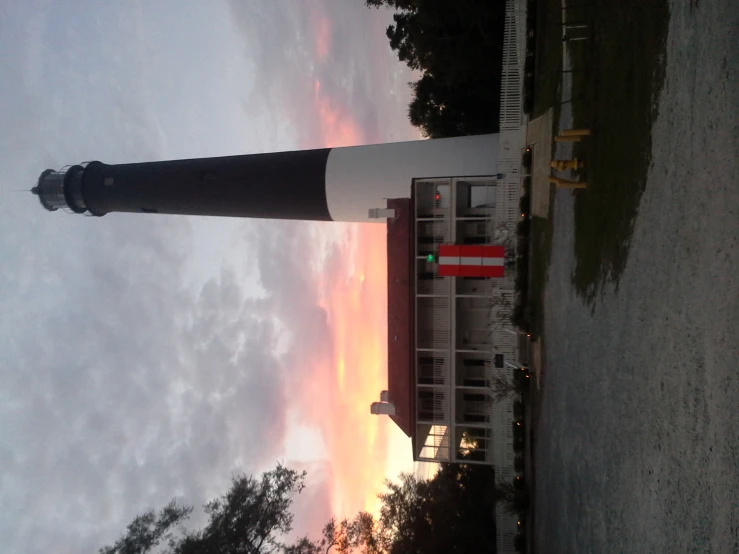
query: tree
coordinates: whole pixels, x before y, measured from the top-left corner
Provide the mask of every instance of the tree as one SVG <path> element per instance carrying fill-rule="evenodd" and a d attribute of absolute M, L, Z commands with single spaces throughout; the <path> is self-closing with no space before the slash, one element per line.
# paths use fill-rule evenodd
<path fill-rule="evenodd" d="M 513 293 L 508 292 L 498 286 L 494 286 L 492 293 L 487 302 L 488 313 L 487 320 L 488 318 L 487 330 L 492 333 L 495 340 L 495 332 L 504 331 L 512 331 L 511 316 L 513 308 Z"/>
<path fill-rule="evenodd" d="M 506 398 L 512 398 L 519 395 L 519 388 L 513 380 L 508 378 L 505 374 L 495 374 L 492 378 L 490 388 L 492 392 L 491 393 L 494 402 L 498 402 Z"/>
<path fill-rule="evenodd" d="M 318 541 L 303 537 L 291 544 L 283 543 L 284 538 L 292 529 L 293 516 L 290 510 L 294 496 L 302 491 L 305 475 L 279 466 L 257 478 L 242 475 L 234 478 L 226 494 L 205 505 L 208 521 L 202 530 L 174 532 L 176 526 L 190 515 L 191 508 L 172 502 L 158 514 L 150 511 L 134 519 L 123 536 L 113 545 L 100 550 L 100 554 L 147 554 L 155 551 L 170 554 L 394 554 L 476 553 L 495 549 L 494 503 L 501 495 L 496 489 L 492 467 L 442 463 L 440 471 L 429 481 L 404 473 L 397 482 L 387 482 L 385 491 L 379 496 L 382 503 L 379 519 L 363 511 L 350 519 L 332 519 L 325 525 Z M 472 432 L 470 440 L 479 440 Z"/>
<path fill-rule="evenodd" d="M 286 545 L 283 551 L 283 554 L 322 554 L 325 552 L 320 543 L 315 543 L 306 537 L 305 536 L 292 545 Z"/>
<path fill-rule="evenodd" d="M 385 517 L 401 515 L 394 519 L 396 532 L 391 552 L 443 553 L 450 552 L 477 552 L 488 551 L 495 548 L 495 529 L 493 517 L 494 489 L 493 471 L 491 467 L 454 464 L 443 464 L 433 479 L 426 481 L 408 478 L 400 487 L 388 487 L 388 494 L 380 497 L 383 501 L 382 524 L 386 525 Z"/>
<path fill-rule="evenodd" d="M 350 554 L 354 553 L 371 554 L 382 554 L 386 551 L 381 547 L 379 539 L 380 533 L 373 516 L 366 512 L 361 512 L 352 519 L 344 519 L 339 521 L 334 517 L 324 526 L 321 539 L 317 541 L 312 541 L 307 538 L 302 538 L 294 545 L 287 547 L 283 553 L 288 554 Z"/>
<path fill-rule="evenodd" d="M 443 464 L 439 472 L 430 480 L 419 479 L 409 474 L 401 474 L 397 482 L 387 481 L 385 491 L 379 495 L 382 505 L 379 520 L 375 520 L 371 514 L 362 512 L 352 519 L 339 522 L 333 518 L 324 528 L 322 540 L 314 542 L 302 538 L 301 549 L 285 550 L 286 554 L 348 554 L 354 552 L 365 554 L 398 554 L 475 553 L 493 550 L 495 546 L 495 530 L 493 510 L 496 495 L 493 468 L 482 466 L 466 466 L 458 464 Z"/>
<path fill-rule="evenodd" d="M 439 472 L 430 480 L 423 480 L 409 474 L 402 474 L 398 482 L 386 482 L 386 491 L 379 495 L 382 502 L 380 518 L 374 529 L 374 545 L 388 554 L 469 552 L 474 553 L 494 549 L 495 541 L 495 531 L 493 515 L 493 493 L 494 485 L 492 468 L 483 466 L 466 466 L 458 464 L 443 464 Z"/>
<path fill-rule="evenodd" d="M 496 499 L 501 502 L 504 510 L 512 515 L 516 515 L 525 511 L 528 507 L 528 503 L 529 499 L 527 491 L 516 486 L 514 481 L 501 481 L 496 484 Z"/>
<path fill-rule="evenodd" d="M 386 29 L 386 36 L 392 50 L 396 52 L 398 59 L 412 69 L 422 73 L 421 79 L 411 84 L 414 96 L 407 112 L 412 124 L 420 128 L 426 137 L 436 138 L 496 132 L 498 125 L 505 1 L 493 2 L 489 0 L 466 0 L 462 3 L 445 0 L 364 0 L 369 8 L 387 7 L 397 11 L 393 16 L 393 24 Z"/>
<path fill-rule="evenodd" d="M 178 524 L 187 519 L 192 510 L 191 507 L 178 505 L 175 501 L 172 501 L 156 515 L 154 511 L 150 510 L 136 517 L 127 527 L 127 533 L 112 545 L 104 547 L 99 550 L 99 554 L 142 554 L 150 551 L 164 540 L 170 543 L 174 540 L 172 530 Z"/>
<path fill-rule="evenodd" d="M 231 488 L 225 495 L 206 504 L 205 508 L 210 520 L 203 531 L 189 534 L 178 552 L 183 554 L 209 552 L 224 554 L 228 553 L 259 554 L 277 552 L 284 546 L 279 541 L 281 535 L 289 533 L 292 529 L 293 515 L 290 511 L 294 494 L 300 493 L 304 487 L 305 472 L 299 473 L 279 465 L 275 469 L 263 474 L 260 480 L 244 475 L 233 478 Z"/>
<path fill-rule="evenodd" d="M 385 6 L 393 9 L 406 10 L 411 10 L 415 9 L 417 0 L 365 0 L 366 6 L 370 8 L 378 8 Z"/>
<path fill-rule="evenodd" d="M 168 547 L 163 551 L 172 554 L 266 554 L 283 552 L 286 548 L 280 539 L 292 530 L 293 516 L 290 510 L 294 496 L 303 490 L 305 475 L 279 465 L 275 469 L 264 473 L 259 479 L 241 474 L 233 478 L 229 491 L 224 495 L 207 503 L 204 508 L 209 519 L 204 529 L 197 531 L 185 531 L 179 536 L 173 535 L 172 528 L 188 516 L 193 508 L 180 506 L 172 501 L 157 517 L 151 511 L 135 518 L 127 528 L 127 533 L 112 546 L 101 548 L 100 554 L 147 554 L 163 540 L 167 539 Z M 314 554 L 309 551 L 293 550 L 294 554 Z"/>
<path fill-rule="evenodd" d="M 354 552 L 360 552 L 364 554 L 379 554 L 384 551 L 381 547 L 380 534 L 377 523 L 372 515 L 367 512 L 360 512 L 355 518 L 338 521 L 333 517 L 323 529 L 323 539 L 321 545 L 326 547 L 327 553 L 333 549 L 338 554 L 350 554 Z"/>

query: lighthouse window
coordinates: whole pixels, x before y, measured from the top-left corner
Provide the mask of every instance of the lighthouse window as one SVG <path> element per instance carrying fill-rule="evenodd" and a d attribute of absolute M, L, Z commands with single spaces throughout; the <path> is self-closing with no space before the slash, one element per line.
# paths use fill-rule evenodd
<path fill-rule="evenodd" d="M 495 211 L 496 199 L 496 183 L 494 179 L 490 178 L 475 178 L 456 181 L 456 195 L 457 217 L 489 217 L 493 215 Z"/>

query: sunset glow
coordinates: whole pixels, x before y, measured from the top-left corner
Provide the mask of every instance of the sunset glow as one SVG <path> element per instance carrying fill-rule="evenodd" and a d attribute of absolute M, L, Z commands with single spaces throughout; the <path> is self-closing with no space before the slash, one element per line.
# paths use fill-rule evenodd
<path fill-rule="evenodd" d="M 319 119 L 319 131 L 323 145 L 329 147 L 348 146 L 362 143 L 363 134 L 356 121 L 352 118 L 347 106 L 342 104 L 330 96 L 323 94 L 321 82 L 315 78 L 313 86 L 313 107 Z"/>
<path fill-rule="evenodd" d="M 331 49 L 331 21 L 326 17 L 320 17 L 316 26 L 316 30 L 315 53 L 318 60 L 324 59 L 329 53 Z"/>
<path fill-rule="evenodd" d="M 296 406 L 300 414 L 300 433 L 307 434 L 314 428 L 320 447 L 309 449 L 325 459 L 330 468 L 321 486 L 327 491 L 331 512 L 337 517 L 350 517 L 363 509 L 378 515 L 380 505 L 377 496 L 387 478 L 396 478 L 401 471 L 414 471 L 410 440 L 388 417 L 371 415 L 370 406 L 387 386 L 387 277 L 386 226 L 379 224 L 336 224 L 314 226 L 316 243 L 324 246 L 323 265 L 314 274 L 317 303 L 326 315 L 329 351 L 309 356 L 312 360 L 310 375 L 297 393 Z M 307 18 L 310 26 L 305 35 L 313 38 L 311 68 L 305 75 L 306 95 L 284 107 L 288 119 L 296 125 L 298 148 L 344 147 L 388 140 L 370 118 L 361 119 L 353 112 L 351 85 L 336 83 L 331 70 L 333 21 L 330 13 L 318 9 Z M 369 56 L 373 74 L 380 75 L 387 71 L 384 67 L 384 22 L 374 21 L 378 55 Z M 307 514 L 310 529 L 320 528 L 325 522 L 313 520 L 318 514 Z M 397 134 L 394 139 L 415 138 L 416 133 L 408 125 L 407 135 Z"/>
<path fill-rule="evenodd" d="M 326 311 L 331 337 L 332 352 L 328 366 L 316 369 L 316 379 L 321 381 L 321 387 L 330 392 L 326 403 L 317 408 L 311 419 L 320 430 L 332 470 L 331 494 L 332 512 L 340 517 L 350 516 L 363 509 L 377 514 L 379 510 L 377 495 L 382 489 L 384 480 L 413 467 L 409 440 L 389 418 L 370 415 L 369 405 L 378 399 L 380 391 L 387 388 L 387 267 L 385 226 L 376 224 L 350 225 L 335 224 L 343 233 L 328 258 L 324 270 L 317 276 L 319 304 Z M 364 143 L 362 130 L 345 107 L 323 92 L 320 81 L 314 80 L 313 102 L 320 119 L 320 126 L 311 140 L 315 143 L 317 135 L 325 147 L 348 146 Z"/>
<path fill-rule="evenodd" d="M 351 513 L 359 509 L 374 510 L 376 494 L 385 476 L 387 451 L 387 429 L 381 427 L 379 418 L 369 414 L 369 406 L 387 384 L 387 328 L 385 227 L 365 225 L 353 228 L 344 247 L 343 264 L 324 276 L 326 280 L 321 287 L 324 296 L 322 300 L 328 313 L 330 327 L 334 334 L 335 388 L 340 392 L 332 401 L 332 411 L 336 417 L 327 418 L 322 426 L 328 454 L 334 469 L 334 512 L 342 514 Z"/>

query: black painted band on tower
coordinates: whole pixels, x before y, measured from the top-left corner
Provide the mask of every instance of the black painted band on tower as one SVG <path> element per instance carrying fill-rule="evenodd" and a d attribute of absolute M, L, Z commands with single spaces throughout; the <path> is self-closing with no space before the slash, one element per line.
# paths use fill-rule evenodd
<path fill-rule="evenodd" d="M 331 149 L 286 152 L 114 165 L 92 162 L 85 167 L 82 179 L 82 191 L 86 207 L 92 214 L 100 216 L 110 212 L 135 212 L 331 221 L 326 196 L 326 164 Z"/>

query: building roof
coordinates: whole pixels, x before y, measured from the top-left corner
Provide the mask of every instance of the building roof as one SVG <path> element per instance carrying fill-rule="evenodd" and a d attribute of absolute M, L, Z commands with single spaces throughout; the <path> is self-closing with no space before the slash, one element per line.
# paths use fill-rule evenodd
<path fill-rule="evenodd" d="M 390 417 L 406 435 L 415 440 L 415 393 L 414 380 L 415 324 L 414 286 L 415 282 L 413 217 L 411 211 L 412 199 L 388 199 L 386 207 L 395 209 L 395 216 L 387 221 L 388 320 L 388 382 L 389 400 L 395 405 L 396 414 Z"/>

